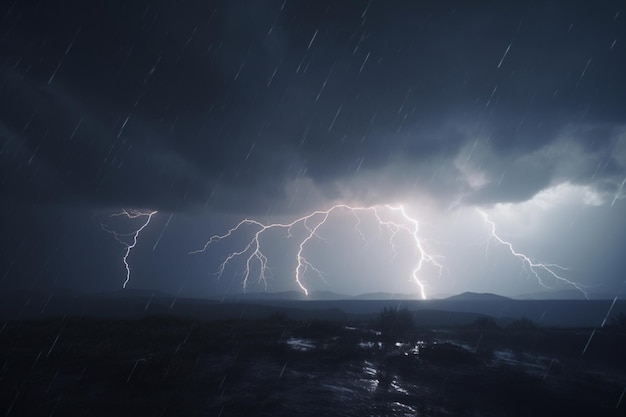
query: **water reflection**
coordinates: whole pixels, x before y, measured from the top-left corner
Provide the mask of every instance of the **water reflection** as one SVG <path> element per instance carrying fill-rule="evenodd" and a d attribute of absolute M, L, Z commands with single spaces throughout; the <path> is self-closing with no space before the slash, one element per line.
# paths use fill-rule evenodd
<path fill-rule="evenodd" d="M 371 393 L 375 392 L 378 388 L 379 383 L 378 376 L 379 372 L 375 365 L 368 361 L 365 361 L 362 368 L 362 372 L 365 376 L 364 378 L 360 378 L 359 382 L 365 385 L 366 389 Z"/>
<path fill-rule="evenodd" d="M 533 371 L 538 372 L 547 372 L 548 368 L 555 362 L 555 358 L 551 358 L 541 355 L 536 355 L 525 353 L 515 352 L 511 350 L 497 350 L 493 352 L 493 362 L 497 364 L 501 364 L 521 367 L 531 372 Z"/>
<path fill-rule="evenodd" d="M 421 351 L 427 347 L 427 343 L 421 340 L 414 343 L 397 342 L 393 345 L 393 349 L 388 353 L 388 356 L 397 356 L 401 355 L 408 356 L 419 356 Z"/>
<path fill-rule="evenodd" d="M 310 339 L 300 338 L 294 338 L 292 337 L 286 340 L 287 345 L 291 348 L 298 351 L 309 351 L 315 348 L 316 346 L 314 341 Z"/>
<path fill-rule="evenodd" d="M 382 344 L 383 343 L 379 342 L 367 341 L 369 342 L 359 342 L 358 344 L 359 348 L 367 350 L 378 349 L 382 349 Z"/>
<path fill-rule="evenodd" d="M 394 416 L 415 416 L 417 412 L 417 408 L 398 402 L 393 402 L 391 405 L 391 412 L 392 410 Z"/>

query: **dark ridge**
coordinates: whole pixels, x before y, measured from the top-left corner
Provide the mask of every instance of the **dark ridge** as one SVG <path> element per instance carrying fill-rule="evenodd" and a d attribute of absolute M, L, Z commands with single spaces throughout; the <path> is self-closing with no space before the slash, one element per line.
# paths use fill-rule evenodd
<path fill-rule="evenodd" d="M 513 299 L 507 297 L 491 293 L 483 293 L 465 292 L 460 294 L 446 298 L 446 300 L 463 301 L 499 301 L 497 300 L 505 301 L 509 301 Z"/>

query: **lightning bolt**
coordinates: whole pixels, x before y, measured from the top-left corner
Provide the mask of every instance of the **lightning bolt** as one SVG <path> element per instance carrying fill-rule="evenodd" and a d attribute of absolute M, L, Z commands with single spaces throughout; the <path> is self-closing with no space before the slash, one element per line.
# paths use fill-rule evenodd
<path fill-rule="evenodd" d="M 489 226 L 490 238 L 507 247 L 512 255 L 521 260 L 526 269 L 537 281 L 540 285 L 547 289 L 552 289 L 544 281 L 541 277 L 541 273 L 546 274 L 559 281 L 573 287 L 585 296 L 586 299 L 589 299 L 588 295 L 584 288 L 579 284 L 568 279 L 559 274 L 558 271 L 565 271 L 569 268 L 550 263 L 540 263 L 534 262 L 525 254 L 516 251 L 511 243 L 502 239 L 496 232 L 496 225 L 488 216 L 485 212 L 478 208 L 475 209 L 482 217 L 485 223 Z"/>
<path fill-rule="evenodd" d="M 126 278 L 122 286 L 124 289 L 130 280 L 131 270 L 128 261 L 128 257 L 137 244 L 138 238 L 140 234 L 149 224 L 152 218 L 158 211 L 151 211 L 129 210 L 124 209 L 119 213 L 112 214 L 111 217 L 125 216 L 129 219 L 145 218 L 145 220 L 138 229 L 130 233 L 125 234 L 119 233 L 109 228 L 105 225 L 101 223 L 101 226 L 103 230 L 113 235 L 114 238 L 126 248 L 126 250 L 122 258 L 126 271 Z"/>
<path fill-rule="evenodd" d="M 256 230 L 249 241 L 241 250 L 230 253 L 220 265 L 216 273 L 221 277 L 229 263 L 239 257 L 245 258 L 245 265 L 242 284 L 244 292 L 247 287 L 251 273 L 252 264 L 256 261 L 259 265 L 258 281 L 263 283 L 267 289 L 268 257 L 263 253 L 261 238 L 264 233 L 272 229 L 285 229 L 288 238 L 294 237 L 292 233 L 295 227 L 302 227 L 306 230 L 304 237 L 299 240 L 297 252 L 295 256 L 296 264 L 294 272 L 295 282 L 307 296 L 309 292 L 302 280 L 308 271 L 312 271 L 324 280 L 322 272 L 309 262 L 305 254 L 308 243 L 315 239 L 323 239 L 319 234 L 319 230 L 327 221 L 329 217 L 340 211 L 350 211 L 356 218 L 355 229 L 363 239 L 365 236 L 359 228 L 363 215 L 368 213 L 374 217 L 381 231 L 385 229 L 389 234 L 389 243 L 395 251 L 395 238 L 401 233 L 407 234 L 412 240 L 419 255 L 410 279 L 418 286 L 422 298 L 426 299 L 426 285 L 419 277 L 420 272 L 425 264 L 429 264 L 438 270 L 440 276 L 443 270 L 443 266 L 437 262 L 436 257 L 430 254 L 425 250 L 423 242 L 419 235 L 419 224 L 417 220 L 408 215 L 403 206 L 379 205 L 380 206 L 357 207 L 344 204 L 337 204 L 326 210 L 317 210 L 296 219 L 289 223 L 274 223 L 266 224 L 250 219 L 241 220 L 238 224 L 223 234 L 212 236 L 201 249 L 189 253 L 198 254 L 206 251 L 210 245 L 229 238 L 234 234 L 247 226 L 253 226 Z"/>

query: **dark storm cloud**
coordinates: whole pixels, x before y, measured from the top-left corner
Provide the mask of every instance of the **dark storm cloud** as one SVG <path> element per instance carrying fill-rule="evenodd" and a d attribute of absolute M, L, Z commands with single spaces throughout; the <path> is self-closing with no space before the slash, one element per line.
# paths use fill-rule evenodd
<path fill-rule="evenodd" d="M 161 3 L 147 2 L 105 2 L 97 5 L 74 2 L 32 4 L 20 1 L 3 7 L 1 31 L 0 115 L 2 193 L 15 199 L 115 206 L 137 206 L 182 210 L 193 206 L 232 207 L 255 212 L 282 203 L 289 181 L 310 178 L 329 198 L 340 194 L 338 183 L 373 177 L 382 189 L 419 187 L 451 200 L 462 197 L 471 202 L 523 201 L 556 181 L 595 182 L 624 176 L 624 166 L 614 157 L 616 130 L 626 119 L 624 36 L 626 30 L 616 2 L 601 2 L 590 8 L 580 3 L 565 2 L 504 4 L 489 1 L 474 5 L 446 2 L 404 2 L 392 7 L 383 2 L 255 1 Z M 579 170 L 566 163 L 567 151 L 548 159 L 537 158 L 574 126 L 576 133 L 568 138 L 595 158 Z M 490 148 L 478 150 L 467 162 L 492 180 L 481 188 L 457 182 L 463 170 L 454 162 L 475 140 L 478 131 Z"/>

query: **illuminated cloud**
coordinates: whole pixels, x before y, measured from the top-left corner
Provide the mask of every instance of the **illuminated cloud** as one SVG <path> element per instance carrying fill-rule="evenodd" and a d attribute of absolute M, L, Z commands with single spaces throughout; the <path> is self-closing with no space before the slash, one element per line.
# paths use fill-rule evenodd
<path fill-rule="evenodd" d="M 0 190 L 5 206 L 7 242 L 21 241 L 33 217 L 44 223 L 31 248 L 7 251 L 6 259 L 38 258 L 24 280 L 44 280 L 57 246 L 53 232 L 78 230 L 55 221 L 58 211 L 98 224 L 106 214 L 125 208 L 148 208 L 164 215 L 153 218 L 155 233 L 171 213 L 175 216 L 157 250 L 180 247 L 183 236 L 212 235 L 234 226 L 243 218 L 253 218 L 265 224 L 278 218 L 291 219 L 341 203 L 362 206 L 407 204 L 450 263 L 450 271 L 439 285 L 442 292 L 481 287 L 519 293 L 532 287 L 497 278 L 508 274 L 513 261 L 488 272 L 461 242 L 485 244 L 485 228 L 474 206 L 488 213 L 503 237 L 534 258 L 572 266 L 576 282 L 600 281 L 606 288 L 615 288 L 623 261 L 614 252 L 625 240 L 610 230 L 623 228 L 620 212 L 626 198 L 626 84 L 623 54 L 624 25 L 613 4 L 598 4 L 593 11 L 562 1 L 513 7 L 497 4 L 482 7 L 406 1 L 395 8 L 373 1 L 366 13 L 353 3 L 324 1 L 272 3 L 194 2 L 155 5 L 150 8 L 112 0 L 94 10 L 88 7 L 17 4 L 6 13 L 0 81 Z M 138 282 L 178 288 L 177 283 L 159 275 L 179 275 L 180 265 L 142 273 L 141 267 L 156 261 L 138 245 L 133 250 Z M 601 241 L 590 267 L 577 265 L 590 235 Z M 71 272 L 57 254 L 57 276 L 89 275 Z M 186 235 L 181 231 L 186 219 L 207 219 Z M 121 248 L 99 243 L 112 260 Z M 151 227 L 141 235 L 151 239 Z M 224 291 L 220 283 L 209 291 Z M 210 285 L 198 279 L 194 285 Z"/>

